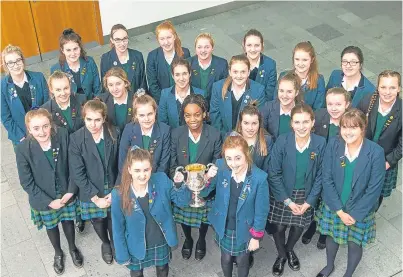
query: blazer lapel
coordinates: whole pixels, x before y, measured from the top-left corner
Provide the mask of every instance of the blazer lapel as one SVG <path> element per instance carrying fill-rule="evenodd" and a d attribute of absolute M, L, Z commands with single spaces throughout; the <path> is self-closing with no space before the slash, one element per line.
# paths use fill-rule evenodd
<path fill-rule="evenodd" d="M 54 99 L 52 99 L 50 103 L 51 107 L 51 111 L 53 115 L 54 120 L 59 122 L 62 127 L 68 128 L 68 126 L 67 122 L 62 114 L 62 112 L 60 108 Z"/>
<path fill-rule="evenodd" d="M 77 100 L 74 95 L 71 95 L 70 98 L 70 102 L 72 122 L 72 128 L 70 129 L 74 130 L 75 129 L 76 119 L 81 115 L 77 114 L 77 107 L 78 105 Z"/>
<path fill-rule="evenodd" d="M 240 195 L 238 199 L 237 208 L 237 214 L 246 201 L 251 189 L 252 183 L 252 177 L 250 173 L 248 172 L 246 176 L 245 180 L 242 187 Z"/>
<path fill-rule="evenodd" d="M 158 127 L 158 125 L 157 123 L 153 125 L 153 128 L 150 140 L 149 149 L 150 153 L 153 154 L 158 145 L 160 141 L 160 135 L 161 137 L 160 131 Z"/>
<path fill-rule="evenodd" d="M 81 84 L 82 86 L 84 81 L 87 74 L 87 63 L 84 59 L 80 58 L 80 73 L 79 71 Z"/>
<path fill-rule="evenodd" d="M 208 76 L 208 87 L 212 85 L 214 83 L 215 79 L 216 70 L 217 66 L 217 60 L 215 56 L 213 55 L 212 54 L 212 59 L 210 67 L 211 68 L 210 73 Z"/>
<path fill-rule="evenodd" d="M 127 76 L 129 81 L 131 82 L 134 76 L 137 65 L 135 61 L 135 57 L 133 54 L 131 57 L 130 52 L 128 49 L 129 59 L 127 62 L 129 65 L 128 73 Z M 134 91 L 133 93 L 135 93 Z"/>
<path fill-rule="evenodd" d="M 134 126 L 131 141 L 131 146 L 137 145 L 139 147 L 143 149 L 142 134 L 141 128 L 139 124 L 137 122 Z"/>
<path fill-rule="evenodd" d="M 362 148 L 360 151 L 358 158 L 357 156 L 357 161 L 354 172 L 353 177 L 352 183 L 352 187 L 353 189 L 358 179 L 363 172 L 364 172 L 367 165 L 370 159 L 369 158 L 369 154 L 370 154 L 367 147 L 367 144 L 364 139 Z"/>
<path fill-rule="evenodd" d="M 315 161 L 318 157 L 319 156 L 319 152 L 317 148 L 317 144 L 316 146 L 313 139 L 311 134 L 311 139 L 310 144 L 307 150 L 309 151 L 308 156 L 309 154 L 309 159 L 306 173 L 305 174 L 305 179 L 306 181 L 306 177 L 309 176 L 309 175 L 312 170 L 315 163 Z"/>
<path fill-rule="evenodd" d="M 292 173 L 294 176 L 295 179 L 296 169 L 296 148 L 295 135 L 293 132 L 292 134 L 290 133 L 291 134 L 287 137 L 287 141 L 286 156 L 287 154 L 286 160 L 286 164 L 290 165 L 291 170 L 292 168 Z"/>
<path fill-rule="evenodd" d="M 110 119 L 110 123 L 113 125 L 116 125 L 115 113 L 113 97 L 108 91 L 107 93 L 109 94 L 106 99 L 106 102 L 108 114 L 108 118 Z"/>
<path fill-rule="evenodd" d="M 58 162 L 58 157 L 60 150 L 60 143 L 57 136 L 55 135 L 51 137 L 51 145 L 53 153 L 54 170 L 56 171 L 56 169 Z"/>
<path fill-rule="evenodd" d="M 149 181 L 148 188 L 149 206 L 150 213 L 154 205 L 155 201 L 156 193 L 155 188 L 156 186 L 154 178 L 151 178 Z"/>
<path fill-rule="evenodd" d="M 105 170 L 108 168 L 110 155 L 111 155 L 112 147 L 112 142 L 113 142 L 111 137 L 109 133 L 108 127 L 105 124 L 103 130 L 104 134 L 104 138 L 105 152 Z"/>
<path fill-rule="evenodd" d="M 227 124 L 226 125 L 230 127 L 229 129 L 232 130 L 232 108 L 231 93 L 229 90 L 224 98 L 223 108 L 224 107 L 225 107 L 224 112 L 223 110 L 224 114 L 223 122 Z"/>
<path fill-rule="evenodd" d="M 231 171 L 227 168 L 225 169 L 224 170 L 223 177 L 224 177 L 222 182 L 221 183 L 216 185 L 221 186 L 223 187 L 224 205 L 226 209 L 227 210 L 229 206 L 230 193 Z"/>
<path fill-rule="evenodd" d="M 31 139 L 31 152 L 33 159 L 38 166 L 38 168 L 41 168 L 42 166 L 46 167 L 42 170 L 47 171 L 45 170 L 50 170 L 54 172 L 55 169 L 53 168 L 46 157 L 44 152 L 39 144 L 35 139 Z M 50 146 L 53 147 L 53 145 Z"/>
<path fill-rule="evenodd" d="M 375 134 L 376 124 L 378 112 L 379 102 L 379 95 L 376 100 L 373 102 L 375 102 L 373 107 L 369 115 L 368 114 L 370 125 L 369 127 L 371 131 L 371 136 L 372 138 Z"/>
<path fill-rule="evenodd" d="M 178 139 L 179 146 L 178 144 L 179 150 L 183 155 L 184 163 L 182 164 L 189 164 L 189 150 L 188 145 L 189 135 L 188 133 L 189 131 L 187 126 L 185 126 L 183 134 L 179 136 L 179 141 Z M 180 161 L 179 164 L 181 164 Z"/>
<path fill-rule="evenodd" d="M 96 158 L 98 163 L 102 164 L 102 160 L 101 159 L 98 151 L 94 140 L 91 133 L 89 132 L 87 128 L 85 128 L 84 136 L 85 146 L 86 144 L 89 150 Z"/>
<path fill-rule="evenodd" d="M 280 109 L 280 103 L 277 99 L 276 102 L 274 105 L 274 109 L 273 109 L 271 114 L 269 118 L 270 121 L 271 119 L 271 123 L 273 127 L 273 132 L 276 132 L 273 134 L 276 138 L 279 134 L 279 127 Z"/>
<path fill-rule="evenodd" d="M 126 123 L 130 122 L 132 120 L 133 114 L 133 93 L 129 91 L 128 92 L 127 105 L 128 111 L 127 109 Z M 129 80 L 131 80 L 130 78 Z"/>
<path fill-rule="evenodd" d="M 192 71 L 191 82 L 193 86 L 199 87 L 201 86 L 200 73 L 200 67 L 199 65 L 197 56 L 195 56 L 193 60 L 191 65 Z"/>
<path fill-rule="evenodd" d="M 381 131 L 380 137 L 384 131 L 392 124 L 392 122 L 397 120 L 400 115 L 399 103 L 398 102 L 399 98 L 398 100 L 397 98 L 390 112 L 387 116 L 388 116 L 388 118 L 383 127 Z"/>
<path fill-rule="evenodd" d="M 200 139 L 197 151 L 196 160 L 197 162 L 206 147 L 208 142 L 208 138 L 209 136 L 207 128 L 205 124 L 203 124 L 202 132 L 200 136 L 201 136 Z"/>
<path fill-rule="evenodd" d="M 177 121 L 177 126 L 180 126 L 180 116 L 178 112 L 176 99 L 175 96 L 175 86 L 173 86 L 171 90 L 172 95 L 170 96 L 172 97 L 168 97 L 168 117 L 172 117 L 173 122 L 174 121 Z"/>

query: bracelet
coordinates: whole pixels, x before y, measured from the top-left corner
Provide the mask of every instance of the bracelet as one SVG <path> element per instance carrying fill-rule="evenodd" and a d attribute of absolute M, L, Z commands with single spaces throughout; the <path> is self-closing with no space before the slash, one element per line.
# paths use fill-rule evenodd
<path fill-rule="evenodd" d="M 292 200 L 288 198 L 289 199 L 284 200 L 284 202 L 285 206 L 289 206 L 292 202 Z"/>

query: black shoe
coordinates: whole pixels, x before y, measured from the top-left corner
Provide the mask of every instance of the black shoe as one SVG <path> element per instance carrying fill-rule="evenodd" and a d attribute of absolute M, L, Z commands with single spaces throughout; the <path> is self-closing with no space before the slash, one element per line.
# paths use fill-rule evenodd
<path fill-rule="evenodd" d="M 105 263 L 109 264 L 109 265 L 113 263 L 113 259 L 112 250 L 110 244 L 106 243 L 102 243 L 101 249 L 102 253 L 102 258 L 105 262 Z"/>
<path fill-rule="evenodd" d="M 82 234 L 84 232 L 85 226 L 85 221 L 76 221 L 75 228 L 76 232 L 80 234 Z"/>
<path fill-rule="evenodd" d="M 54 258 L 53 268 L 57 275 L 59 275 L 63 274 L 65 270 L 64 259 L 64 255 L 63 253 L 60 255 L 55 255 Z"/>
<path fill-rule="evenodd" d="M 334 269 L 334 266 L 333 268 L 330 272 L 330 273 L 326 275 L 321 273 L 319 273 L 315 276 L 318 277 L 328 277 L 333 273 Z"/>
<path fill-rule="evenodd" d="M 283 258 L 279 256 L 278 256 L 272 268 L 272 274 L 275 276 L 282 276 L 284 271 L 284 266 L 287 260 L 287 258 Z"/>
<path fill-rule="evenodd" d="M 307 237 L 302 236 L 302 240 L 301 238 L 302 243 L 306 245 L 310 243 L 311 241 L 311 239 L 309 238 L 305 238 Z"/>
<path fill-rule="evenodd" d="M 253 267 L 254 263 L 254 257 L 252 253 L 250 253 L 249 258 L 249 268 L 251 269 Z"/>
<path fill-rule="evenodd" d="M 286 253 L 288 261 L 288 264 L 290 268 L 294 271 L 296 271 L 300 270 L 300 263 L 298 258 L 294 252 L 295 251 L 291 251 Z"/>
<path fill-rule="evenodd" d="M 83 257 L 79 250 L 77 248 L 73 250 L 70 250 L 70 254 L 74 265 L 75 267 L 80 268 L 83 266 Z"/>
<path fill-rule="evenodd" d="M 326 243 L 324 243 L 319 240 L 318 240 L 317 244 L 317 248 L 321 250 L 325 249 L 326 247 Z"/>
<path fill-rule="evenodd" d="M 187 260 L 191 257 L 192 253 L 193 244 L 193 240 L 188 240 L 186 238 L 181 251 L 183 259 Z"/>
<path fill-rule="evenodd" d="M 204 246 L 203 248 L 203 243 L 199 243 L 199 240 L 196 245 L 195 255 L 195 259 L 198 261 L 202 260 L 205 257 L 206 253 L 206 244 L 204 241 Z"/>

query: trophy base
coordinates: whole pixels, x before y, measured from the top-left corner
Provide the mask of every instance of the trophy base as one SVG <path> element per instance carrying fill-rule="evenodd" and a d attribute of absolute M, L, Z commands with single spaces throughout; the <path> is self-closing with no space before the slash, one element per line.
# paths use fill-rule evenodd
<path fill-rule="evenodd" d="M 197 199 L 192 199 L 190 203 L 189 202 L 189 206 L 193 208 L 198 208 L 203 207 L 207 204 L 206 203 L 203 199 L 198 198 L 200 199 L 195 200 Z"/>

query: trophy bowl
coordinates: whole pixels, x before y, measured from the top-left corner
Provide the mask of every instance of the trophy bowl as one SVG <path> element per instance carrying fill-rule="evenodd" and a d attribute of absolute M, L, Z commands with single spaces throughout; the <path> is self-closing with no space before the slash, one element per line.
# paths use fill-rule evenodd
<path fill-rule="evenodd" d="M 187 175 L 185 185 L 192 191 L 193 195 L 191 202 L 189 204 L 190 207 L 197 208 L 205 206 L 205 200 L 199 197 L 200 192 L 205 186 L 204 174 L 214 164 L 212 163 L 208 164 L 207 166 L 202 164 L 194 163 L 195 164 L 190 164 L 184 167 L 180 166 L 176 168 L 175 173 L 180 172 Z"/>

